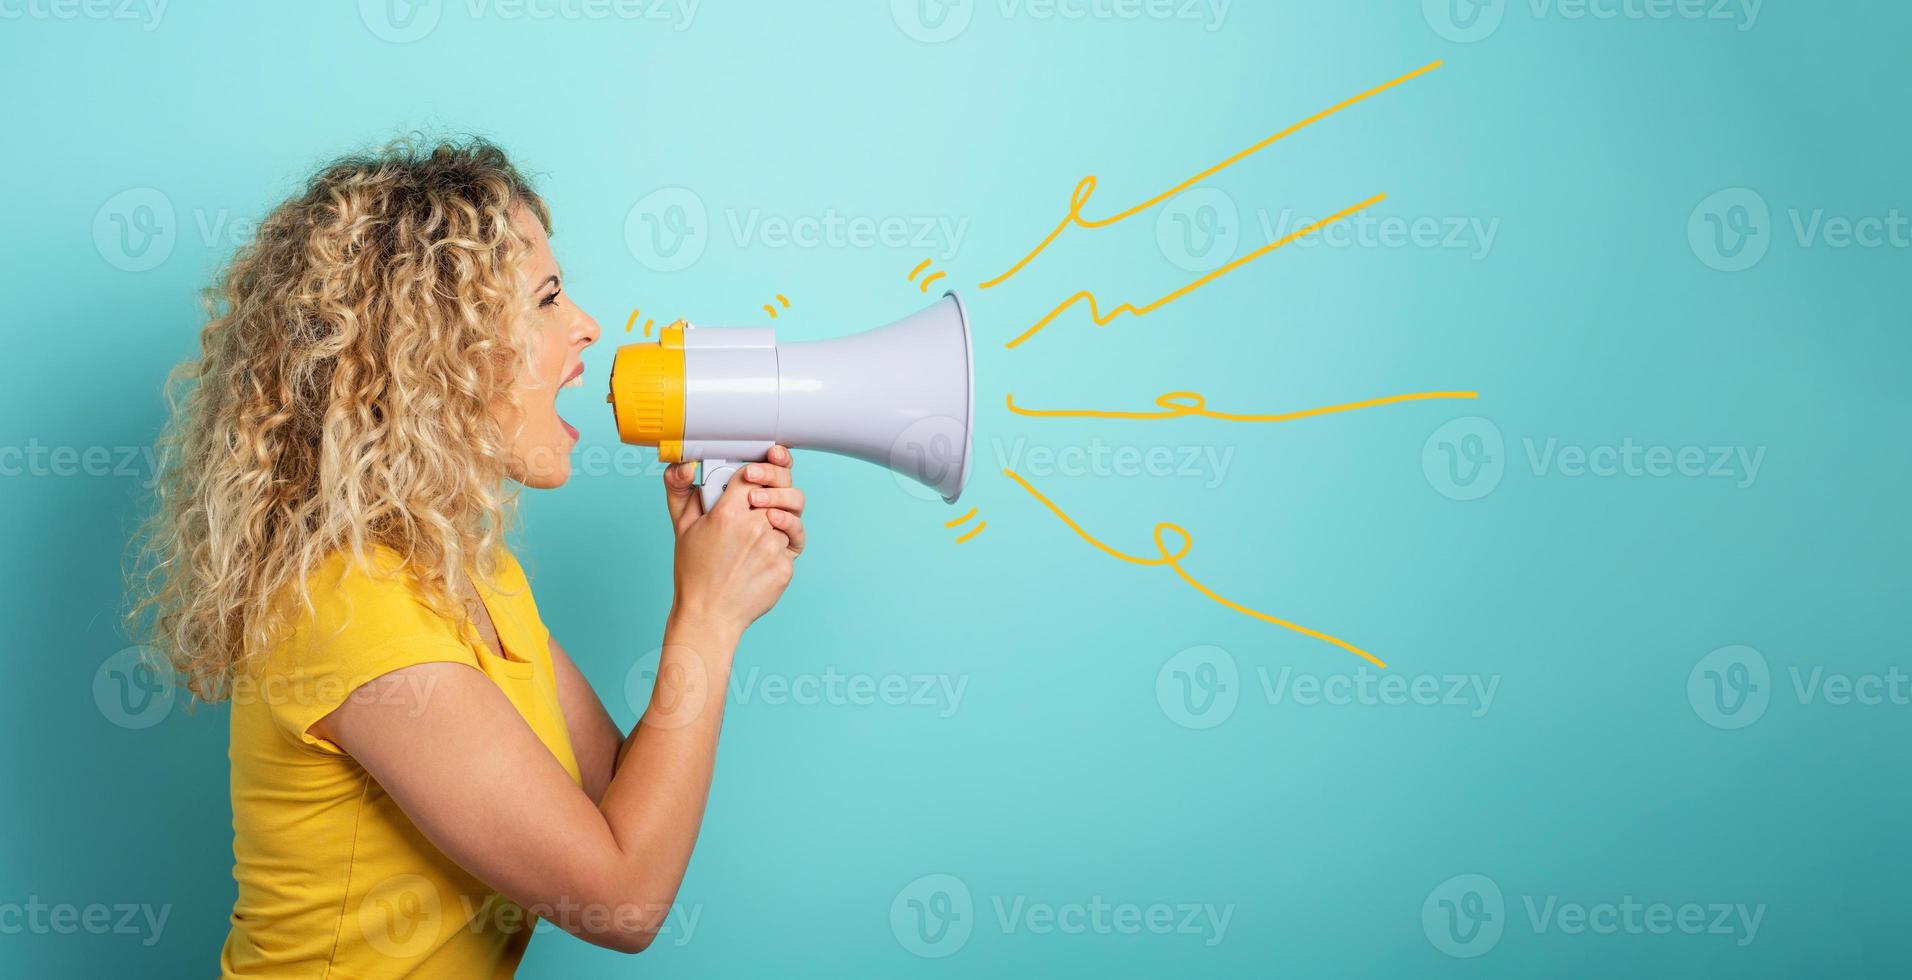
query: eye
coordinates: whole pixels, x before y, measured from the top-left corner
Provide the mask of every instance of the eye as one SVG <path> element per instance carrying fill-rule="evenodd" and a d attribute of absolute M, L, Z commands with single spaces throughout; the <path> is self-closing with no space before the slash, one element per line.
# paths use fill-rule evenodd
<path fill-rule="evenodd" d="M 550 294 L 542 299 L 539 304 L 540 308 L 554 307 L 562 291 L 560 289 L 554 291 Z"/>

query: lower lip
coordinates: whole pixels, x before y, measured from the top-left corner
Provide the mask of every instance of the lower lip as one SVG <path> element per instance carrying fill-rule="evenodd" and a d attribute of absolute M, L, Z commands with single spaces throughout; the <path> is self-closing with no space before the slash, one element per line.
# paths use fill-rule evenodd
<path fill-rule="evenodd" d="M 578 439 L 579 435 L 578 430 L 560 417 L 559 422 L 574 441 Z"/>

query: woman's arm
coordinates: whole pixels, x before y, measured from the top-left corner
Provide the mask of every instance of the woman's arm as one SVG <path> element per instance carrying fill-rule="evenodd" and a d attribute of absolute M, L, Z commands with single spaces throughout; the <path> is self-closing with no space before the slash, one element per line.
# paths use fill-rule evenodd
<path fill-rule="evenodd" d="M 600 803 L 609 785 L 626 738 L 595 691 L 554 636 L 549 642 L 558 695 L 585 792 L 596 803 Z M 801 490 L 793 487 L 791 469 L 795 462 L 786 448 L 776 445 L 769 454 L 771 464 L 758 474 L 765 496 L 751 501 L 754 508 L 781 509 L 800 519 L 805 501 Z M 694 466 L 684 464 L 667 471 L 664 481 L 674 527 L 679 528 L 683 515 L 701 513 L 701 503 L 691 482 Z M 785 533 L 795 532 L 792 549 L 802 551 L 802 526 L 799 520 Z"/>
<path fill-rule="evenodd" d="M 437 847 L 481 881 L 538 915 L 593 943 L 631 952 L 647 947 L 666 917 L 687 867 L 707 798 L 732 656 L 743 629 L 781 596 L 802 541 L 801 518 L 785 509 L 752 509 L 756 490 L 784 500 L 797 491 L 742 481 L 707 514 L 699 513 L 685 472 L 666 477 L 677 534 L 676 601 L 668 619 L 652 703 L 624 744 L 599 804 L 573 781 L 491 680 L 465 665 L 434 662 L 401 669 L 414 678 L 401 696 L 349 700 L 314 727 L 358 760 Z M 743 477 L 774 481 L 782 467 L 769 466 Z"/>
<path fill-rule="evenodd" d="M 600 803 L 614 773 L 618 754 L 626 735 L 617 726 L 597 694 L 556 639 L 551 637 L 549 647 L 558 696 L 584 791 L 594 803 Z"/>

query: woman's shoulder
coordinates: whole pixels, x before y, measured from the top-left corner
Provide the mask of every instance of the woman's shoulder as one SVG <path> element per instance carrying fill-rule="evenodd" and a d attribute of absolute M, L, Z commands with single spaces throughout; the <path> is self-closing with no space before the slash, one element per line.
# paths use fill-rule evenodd
<path fill-rule="evenodd" d="M 460 638 L 459 619 L 442 601 L 435 603 L 405 555 L 387 545 L 376 545 L 358 553 L 343 548 L 328 555 L 304 578 L 302 595 L 290 595 L 286 619 L 288 641 L 281 648 L 308 655 L 315 650 L 343 643 L 358 647 L 409 638 Z"/>
<path fill-rule="evenodd" d="M 477 664 L 468 620 L 432 601 L 405 555 L 391 548 L 377 545 L 355 554 L 345 550 L 328 555 L 303 579 L 303 596 L 288 588 L 285 628 L 245 678 L 264 695 L 256 699 L 277 726 L 297 742 L 334 752 L 339 750 L 312 732 L 312 726 L 340 705 L 353 692 L 399 669 L 427 663 Z"/>

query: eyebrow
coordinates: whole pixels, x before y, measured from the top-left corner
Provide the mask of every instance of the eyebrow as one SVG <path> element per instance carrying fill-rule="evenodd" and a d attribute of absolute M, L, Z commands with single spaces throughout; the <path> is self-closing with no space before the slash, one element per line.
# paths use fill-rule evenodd
<path fill-rule="evenodd" d="M 534 292 L 542 292 L 546 286 L 557 285 L 561 285 L 559 276 L 554 274 L 547 277 L 534 288 Z"/>

